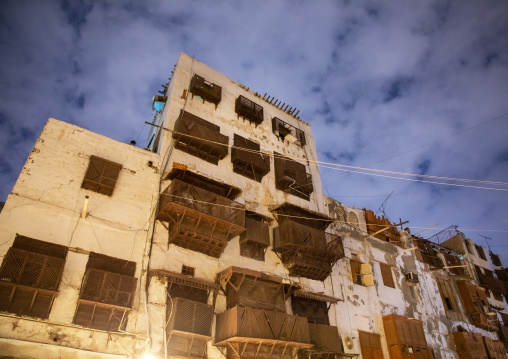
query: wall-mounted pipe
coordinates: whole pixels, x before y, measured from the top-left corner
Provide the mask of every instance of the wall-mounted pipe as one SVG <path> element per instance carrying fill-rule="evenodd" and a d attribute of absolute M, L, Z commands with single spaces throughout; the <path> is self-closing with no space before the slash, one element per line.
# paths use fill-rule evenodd
<path fill-rule="evenodd" d="M 85 198 L 83 206 L 82 215 L 82 219 L 85 219 L 87 214 L 87 209 L 89 197 L 90 196 L 86 195 Z"/>

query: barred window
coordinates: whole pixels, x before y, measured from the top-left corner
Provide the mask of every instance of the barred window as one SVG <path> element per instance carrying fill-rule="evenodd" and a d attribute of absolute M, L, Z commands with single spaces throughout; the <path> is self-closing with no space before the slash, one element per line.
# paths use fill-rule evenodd
<path fill-rule="evenodd" d="M 73 323 L 80 325 L 101 330 L 114 331 L 125 330 L 127 322 L 127 316 L 132 306 L 137 283 L 137 278 L 134 277 L 135 269 L 135 263 L 91 252 L 89 259 Z"/>
<path fill-rule="evenodd" d="M 30 238 L 21 235 L 17 235 L 12 246 L 7 253 L 0 268 L 0 310 L 20 315 L 27 315 L 40 318 L 47 318 L 58 289 L 62 274 L 67 252 L 67 247 Z"/>
<path fill-rule="evenodd" d="M 122 165 L 93 155 L 91 156 L 88 168 L 82 183 L 82 188 L 97 192 L 106 195 L 111 196 L 118 178 Z"/>
<path fill-rule="evenodd" d="M 487 260 L 486 257 L 485 253 L 482 246 L 476 245 L 475 243 L 475 247 L 478 255 L 481 259 L 486 260 Z"/>

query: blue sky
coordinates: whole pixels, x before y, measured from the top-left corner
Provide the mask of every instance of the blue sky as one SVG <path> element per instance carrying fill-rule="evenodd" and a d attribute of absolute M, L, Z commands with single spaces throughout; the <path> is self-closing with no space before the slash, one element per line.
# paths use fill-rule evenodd
<path fill-rule="evenodd" d="M 0 6 L 0 202 L 5 200 L 47 119 L 53 117 L 125 142 L 135 139 L 141 147 L 145 144 L 148 129 L 144 122 L 152 119 L 151 99 L 167 80 L 180 52 L 188 54 L 262 94 L 266 93 L 300 109 L 300 117 L 312 124 L 320 161 L 392 171 L 487 181 L 508 182 L 508 20 L 508 2 L 504 1 L 260 1 L 38 1 L 2 0 Z M 477 243 L 486 244 L 480 234 L 493 238 L 490 246 L 508 262 L 508 192 L 415 182 L 335 170 L 322 167 L 321 171 L 327 194 L 351 206 L 377 210 L 390 193 L 385 209 L 391 220 L 409 220 L 408 226 L 424 228 L 436 224 L 442 229 L 455 224 Z M 428 237 L 438 230 L 421 233 Z"/>

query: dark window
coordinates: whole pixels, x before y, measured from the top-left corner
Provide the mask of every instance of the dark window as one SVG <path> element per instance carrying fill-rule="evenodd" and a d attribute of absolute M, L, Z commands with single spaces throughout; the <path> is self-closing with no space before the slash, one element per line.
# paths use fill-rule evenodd
<path fill-rule="evenodd" d="M 313 191 L 312 176 L 306 173 L 306 167 L 304 164 L 297 162 L 285 157 L 278 153 L 274 153 L 274 162 L 275 174 L 276 188 L 285 192 L 307 200 L 309 200 L 310 195 Z"/>
<path fill-rule="evenodd" d="M 61 279 L 67 251 L 67 247 L 37 240 L 18 235 L 5 256 L 0 269 L 0 310 L 20 315 L 27 315 L 47 319 Z"/>
<path fill-rule="evenodd" d="M 500 259 L 499 255 L 497 255 L 493 253 L 490 251 L 489 253 L 491 258 L 492 264 L 497 267 L 501 267 L 502 265 L 501 259 Z"/>
<path fill-rule="evenodd" d="M 442 300 L 445 307 L 445 310 L 450 311 L 454 311 L 458 312 L 459 308 L 449 280 L 442 279 L 437 277 L 436 279 Z M 450 318 L 459 320 L 461 318 Z"/>
<path fill-rule="evenodd" d="M 486 256 L 484 250 L 483 251 L 483 247 L 480 246 L 475 244 L 475 247 L 478 255 L 481 259 L 486 260 Z"/>
<path fill-rule="evenodd" d="M 231 160 L 233 164 L 233 171 L 246 177 L 254 180 L 258 182 L 270 171 L 270 159 L 268 155 L 264 155 L 260 153 L 260 145 L 252 141 L 246 139 L 236 134 L 234 136 L 234 146 L 232 149 Z"/>
<path fill-rule="evenodd" d="M 91 252 L 90 255 L 73 323 L 80 325 L 96 329 L 111 331 L 125 330 L 127 322 L 127 316 L 133 303 L 137 282 L 137 278 L 134 277 L 135 269 L 135 263 Z"/>
<path fill-rule="evenodd" d="M 392 267 L 386 264 L 382 263 L 380 263 L 380 267 L 384 285 L 388 287 L 395 288 L 395 283 L 393 277 L 392 271 Z"/>
<path fill-rule="evenodd" d="M 494 299 L 495 299 L 499 301 L 503 301 L 503 295 L 500 293 L 496 291 L 492 291 Z"/>
<path fill-rule="evenodd" d="M 193 277 L 195 273 L 195 268 L 184 265 L 182 265 L 182 268 L 181 273 L 185 275 L 187 275 Z"/>
<path fill-rule="evenodd" d="M 220 103 L 222 90 L 221 87 L 206 80 L 202 77 L 196 74 L 195 74 L 191 81 L 190 92 L 195 95 L 202 99 L 210 102 L 216 105 L 216 106 Z"/>
<path fill-rule="evenodd" d="M 119 174 L 122 168 L 120 164 L 92 155 L 90 156 L 90 160 L 88 168 L 82 183 L 82 188 L 97 192 L 106 195 L 111 196 L 115 187 Z"/>
<path fill-rule="evenodd" d="M 173 134 L 173 138 L 175 141 L 175 147 L 180 150 L 202 159 L 206 161 L 217 165 L 219 160 L 227 156 L 228 152 L 229 137 L 220 133 L 220 127 L 205 120 L 199 117 L 182 110 L 179 117 L 175 123 Z"/>
<path fill-rule="evenodd" d="M 269 224 L 266 218 L 255 213 L 247 211 L 245 219 L 246 231 L 240 235 L 240 254 L 243 256 L 262 261 L 264 261 L 266 249 L 270 244 L 269 233 Z"/>
<path fill-rule="evenodd" d="M 235 112 L 239 115 L 252 122 L 258 125 L 263 122 L 263 107 L 257 104 L 243 96 L 240 95 L 236 100 L 235 105 Z"/>
<path fill-rule="evenodd" d="M 352 278 L 353 283 L 362 285 L 361 274 L 361 265 L 362 263 L 356 260 L 352 259 L 351 258 L 350 263 Z"/>
<path fill-rule="evenodd" d="M 272 120 L 272 128 L 273 132 L 277 137 L 283 141 L 287 141 L 291 143 L 294 143 L 301 147 L 305 146 L 306 142 L 305 133 L 301 130 L 285 122 L 278 118 L 274 117 Z"/>
<path fill-rule="evenodd" d="M 292 296 L 291 300 L 293 312 L 296 315 L 307 317 L 308 323 L 324 324 L 329 325 L 328 306 L 326 302 L 314 299 L 295 296 Z"/>

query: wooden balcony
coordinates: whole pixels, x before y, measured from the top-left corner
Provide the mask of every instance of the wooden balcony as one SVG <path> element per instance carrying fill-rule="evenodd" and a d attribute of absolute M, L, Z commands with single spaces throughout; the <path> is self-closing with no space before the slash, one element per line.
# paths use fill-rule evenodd
<path fill-rule="evenodd" d="M 217 316 L 215 346 L 226 346 L 230 343 L 250 343 L 282 346 L 296 348 L 311 348 L 309 333 L 309 327 L 306 318 L 279 312 L 246 307 L 235 306 Z"/>
<path fill-rule="evenodd" d="M 497 320 L 495 314 L 485 314 L 478 312 L 471 314 L 471 320 L 472 324 L 480 328 L 490 331 L 499 331 L 499 328 Z"/>
<path fill-rule="evenodd" d="M 343 353 L 341 338 L 340 338 L 337 327 L 323 324 L 317 324 L 309 323 L 309 329 L 310 341 L 313 347 L 310 353 L 316 355 L 321 354 L 339 354 Z"/>
<path fill-rule="evenodd" d="M 245 97 L 240 95 L 235 102 L 235 112 L 239 115 L 243 117 L 251 122 L 256 124 L 256 126 L 262 123 L 264 118 L 263 115 L 263 107 L 250 100 Z"/>
<path fill-rule="evenodd" d="M 274 155 L 274 166 L 275 172 L 276 188 L 282 191 L 304 199 L 309 201 L 310 196 L 314 189 L 313 187 L 311 174 L 306 173 L 306 166 L 302 163 L 300 163 L 285 157 L 280 154 L 276 153 Z"/>
<path fill-rule="evenodd" d="M 206 161 L 218 165 L 218 161 L 227 156 L 228 152 L 229 137 L 220 133 L 220 127 L 209 122 L 199 117 L 182 110 L 180 115 L 175 124 L 173 134 L 173 138 L 175 141 L 175 148 L 181 150 Z"/>
<path fill-rule="evenodd" d="M 161 195 L 159 205 L 159 211 L 156 218 L 159 220 L 169 222 L 169 243 L 200 252 L 218 258 L 223 251 L 229 240 L 245 231 L 245 213 L 243 205 L 227 198 L 199 187 L 174 179 L 171 184 Z"/>
<path fill-rule="evenodd" d="M 480 333 L 457 332 L 453 332 L 453 336 L 456 346 L 458 354 L 460 358 L 471 358 L 469 359 L 478 358 L 487 358 L 487 354 L 485 348 L 482 338 L 482 334 Z"/>
<path fill-rule="evenodd" d="M 290 275 L 295 276 L 303 276 L 311 279 L 322 280 L 326 279 L 332 270 L 332 266 L 340 259 L 344 257 L 344 250 L 342 240 L 339 236 L 331 234 L 319 229 L 310 227 L 291 220 L 281 219 L 279 222 L 279 227 L 274 229 L 274 250 L 279 254 L 284 265 L 290 271 Z"/>
<path fill-rule="evenodd" d="M 214 104 L 217 106 L 220 103 L 222 91 L 221 87 L 206 80 L 202 77 L 196 74 L 195 74 L 191 81 L 190 92 L 194 95 L 199 97 L 205 101 L 205 100 Z"/>
<path fill-rule="evenodd" d="M 235 134 L 234 139 L 234 146 L 232 149 L 231 158 L 234 172 L 254 180 L 261 182 L 261 180 L 266 174 L 270 172 L 270 160 L 269 156 L 260 153 L 260 145 Z"/>
<path fill-rule="evenodd" d="M 208 340 L 211 338 L 211 329 L 214 313 L 213 306 L 203 303 L 180 297 L 175 297 L 168 301 L 166 316 L 169 320 L 166 327 L 167 343 L 167 354 L 186 357 L 201 358 L 206 357 L 206 349 Z"/>

